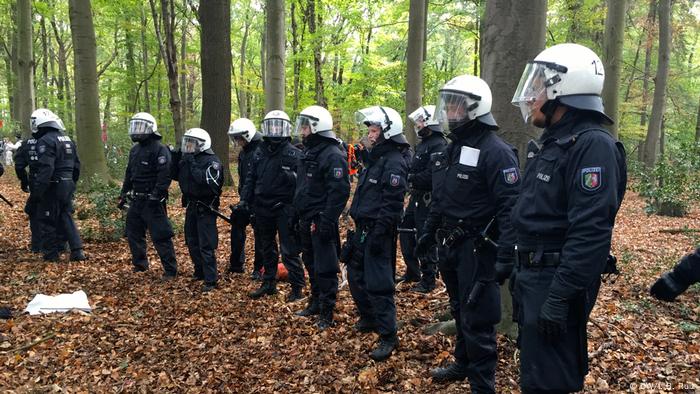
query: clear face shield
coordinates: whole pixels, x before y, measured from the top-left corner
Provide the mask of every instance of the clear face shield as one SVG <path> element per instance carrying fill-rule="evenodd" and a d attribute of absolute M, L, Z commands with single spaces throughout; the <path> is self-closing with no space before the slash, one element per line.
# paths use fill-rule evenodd
<path fill-rule="evenodd" d="M 531 62 L 526 66 L 511 102 L 520 109 L 522 116 L 526 124 L 530 122 L 533 112 L 539 107 L 534 104 L 542 97 L 546 102 L 546 89 L 547 87 L 545 83 L 548 79 L 547 74 L 549 72 L 553 73 L 556 71 L 548 71 L 548 67 L 542 64 Z"/>
<path fill-rule="evenodd" d="M 438 102 L 435 112 L 436 119 L 441 125 L 443 129 L 452 131 L 471 120 L 469 112 L 475 108 L 479 104 L 476 100 L 469 97 L 467 94 L 453 91 L 440 91 Z"/>
<path fill-rule="evenodd" d="M 146 120 L 140 119 L 133 119 L 130 121 L 128 133 L 132 140 L 137 141 L 146 139 L 149 135 L 153 134 L 152 123 Z"/>
<path fill-rule="evenodd" d="M 199 153 L 204 145 L 204 141 L 200 139 L 190 136 L 185 135 L 182 139 L 181 148 L 182 153 L 189 154 L 195 154 Z"/>
<path fill-rule="evenodd" d="M 294 135 L 299 135 L 304 138 L 309 136 L 314 133 L 317 122 L 318 124 L 318 120 L 305 115 L 299 115 L 297 118 L 295 127 L 294 131 Z"/>
<path fill-rule="evenodd" d="M 428 112 L 422 107 L 418 108 L 420 109 L 409 115 L 409 119 L 412 121 L 414 130 L 417 136 L 420 136 L 419 132 L 427 126 L 427 122 L 430 116 Z"/>
<path fill-rule="evenodd" d="M 291 123 L 284 119 L 267 119 L 263 121 L 261 131 L 263 136 L 268 137 L 276 137 L 280 138 L 285 137 L 291 137 Z"/>

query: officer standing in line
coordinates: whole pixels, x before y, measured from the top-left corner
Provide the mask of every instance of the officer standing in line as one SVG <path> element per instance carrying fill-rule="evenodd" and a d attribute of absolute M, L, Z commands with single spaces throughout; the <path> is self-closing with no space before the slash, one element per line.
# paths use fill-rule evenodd
<path fill-rule="evenodd" d="M 191 128 L 184 134 L 181 145 L 181 152 L 175 155 L 178 160 L 173 160 L 174 170 L 173 179 L 178 181 L 183 194 L 182 203 L 186 207 L 185 230 L 185 239 L 194 267 L 194 279 L 204 281 L 202 292 L 208 292 L 217 287 L 217 275 L 216 252 L 218 241 L 217 216 L 215 212 L 219 207 L 219 198 L 222 190 L 223 176 L 223 168 L 220 160 L 211 149 L 211 139 L 208 133 L 200 128 Z"/>
<path fill-rule="evenodd" d="M 431 155 L 444 151 L 447 144 L 444 136 L 442 127 L 434 115 L 435 105 L 420 106 L 407 117 L 413 122 L 415 132 L 421 140 L 416 147 L 416 153 L 412 161 L 408 176 L 408 183 L 410 196 L 408 205 L 405 210 L 401 228 L 417 229 L 417 234 L 402 233 L 399 237 L 407 272 L 397 281 L 419 282 L 411 291 L 423 293 L 428 293 L 435 289 L 436 273 L 437 268 L 436 263 L 426 258 L 420 259 L 414 254 L 415 242 L 421 236 L 421 232 L 427 217 L 432 197 L 432 169 L 430 165 Z"/>
<path fill-rule="evenodd" d="M 520 328 L 520 383 L 523 393 L 570 392 L 582 390 L 588 366 L 586 325 L 600 287 L 602 274 L 608 265 L 613 227 L 626 187 L 625 149 L 603 127 L 613 121 L 605 114 L 601 97 L 604 80 L 604 69 L 598 56 L 588 48 L 577 44 L 559 44 L 544 50 L 526 67 L 512 101 L 520 109 L 525 121 L 545 130 L 538 141 L 529 144 L 521 192 L 512 212 L 512 222 L 517 234 L 517 268 L 514 287 L 514 303 L 519 309 L 518 321 Z"/>
<path fill-rule="evenodd" d="M 261 130 L 263 141 L 254 157 L 247 175 L 240 202 L 234 208 L 234 215 L 238 212 L 252 212 L 256 218 L 256 243 L 259 242 L 263 257 L 264 273 L 263 281 L 260 288 L 248 295 L 254 299 L 277 293 L 276 276 L 279 256 L 275 247 L 274 237 L 278 234 L 283 263 L 288 270 L 291 291 L 286 298 L 287 303 L 303 298 L 302 290 L 305 284 L 304 273 L 299 253 L 299 247 L 292 231 L 293 219 L 295 215 L 293 201 L 296 185 L 296 174 L 300 150 L 290 143 L 292 126 L 288 116 L 284 111 L 274 110 L 265 116 Z"/>
<path fill-rule="evenodd" d="M 311 287 L 311 296 L 307 307 L 296 314 L 300 316 L 320 315 L 316 325 L 321 331 L 333 325 L 333 315 L 338 287 L 338 249 L 339 243 L 338 220 L 347 202 L 350 192 L 347 156 L 339 144 L 332 130 L 333 126 L 332 116 L 327 109 L 315 105 L 303 109 L 297 119 L 295 132 L 301 135 L 305 149 L 301 156 L 296 193 L 294 201 L 300 218 L 299 225 L 303 260 L 309 275 Z"/>
<path fill-rule="evenodd" d="M 128 210 L 126 220 L 126 232 L 131 253 L 134 273 L 148 271 L 149 265 L 147 257 L 146 234 L 147 228 L 164 269 L 162 281 L 170 281 L 177 276 L 177 262 L 172 239 L 174 232 L 167 217 L 166 206 L 171 177 L 171 154 L 167 147 L 159 141 L 163 138 L 158 132 L 155 118 L 149 113 L 142 112 L 134 115 L 131 119 L 128 133 L 132 141 L 137 143 L 131 148 L 120 198 L 120 204 L 126 203 L 127 198 L 133 199 Z"/>
<path fill-rule="evenodd" d="M 33 135 L 36 140 L 36 156 L 37 160 L 36 173 L 30 187 L 30 195 L 27 203 L 27 207 L 38 207 L 43 244 L 43 258 L 47 261 L 58 261 L 60 252 L 65 242 L 61 234 L 65 235 L 71 248 L 70 261 L 83 261 L 87 259 L 83 252 L 83 246 L 77 227 L 72 219 L 73 207 L 73 197 L 80 174 L 80 163 L 75 145 L 71 139 L 64 134 L 65 128 L 60 118 L 48 109 L 36 109 L 31 116 L 31 127 Z M 26 212 L 31 215 L 35 213 Z"/>
<path fill-rule="evenodd" d="M 38 168 L 38 158 L 36 148 L 36 144 L 37 140 L 33 137 L 25 140 L 19 148 L 15 155 L 15 171 L 20 183 L 22 191 L 26 193 L 30 191 L 29 187 L 34 181 Z M 41 229 L 39 219 L 37 202 L 32 201 L 33 206 L 29 206 L 30 200 L 27 200 L 27 204 L 24 211 L 28 213 L 31 236 L 31 243 L 30 247 L 32 252 L 39 253 L 43 251 L 43 245 Z"/>
<path fill-rule="evenodd" d="M 652 286 L 649 293 L 656 298 L 663 301 L 674 301 L 680 295 L 687 290 L 689 286 L 700 282 L 700 247 L 693 252 L 683 257 L 678 264 L 674 266 L 672 270 L 663 274 Z"/>
<path fill-rule="evenodd" d="M 514 149 L 494 133 L 498 126 L 491 113 L 492 96 L 489 86 L 479 78 L 468 74 L 452 78 L 440 91 L 436 114 L 451 141 L 445 151 L 433 155 L 433 200 L 417 248 L 417 255 L 425 257 L 436 244 L 440 257 L 440 271 L 449 295 L 451 311 L 457 325 L 457 339 L 454 351 L 455 361 L 445 367 L 432 370 L 431 375 L 435 381 L 450 381 L 468 378 L 473 392 L 495 392 L 495 371 L 497 363 L 496 334 L 495 326 L 500 320 L 500 291 L 498 283 L 510 275 L 513 265 L 513 248 L 515 236 L 510 220 L 511 209 L 516 199 L 520 183 L 517 155 Z M 503 265 L 506 272 L 501 274 Z"/>
<path fill-rule="evenodd" d="M 262 136 L 257 131 L 253 122 L 246 118 L 241 118 L 234 121 L 229 128 L 228 135 L 232 143 L 241 147 L 239 154 L 237 163 L 239 178 L 237 191 L 240 199 L 246 180 L 246 176 L 255 155 L 262 141 Z M 230 263 L 228 273 L 244 273 L 245 253 L 246 228 L 249 224 L 253 225 L 251 216 L 249 211 L 236 211 L 232 213 L 231 238 L 231 250 Z M 260 271 L 262 267 L 262 255 L 259 242 L 255 242 L 254 250 L 255 250 L 253 269 L 251 276 L 252 280 L 261 280 L 262 278 Z"/>
<path fill-rule="evenodd" d="M 381 361 L 390 357 L 393 351 L 398 345 L 394 291 L 394 265 L 396 257 L 396 228 L 401 216 L 407 184 L 408 161 L 404 155 L 409 149 L 409 145 L 403 133 L 402 117 L 393 108 L 375 106 L 356 111 L 355 118 L 357 123 L 366 127 L 371 148 L 366 163 L 367 167 L 360 175 L 349 213 L 355 223 L 354 239 L 347 241 L 352 243 L 353 249 L 347 265 L 349 287 L 361 319 L 354 326 L 360 332 L 376 331 L 380 335 L 379 342 L 369 356 L 376 361 Z"/>

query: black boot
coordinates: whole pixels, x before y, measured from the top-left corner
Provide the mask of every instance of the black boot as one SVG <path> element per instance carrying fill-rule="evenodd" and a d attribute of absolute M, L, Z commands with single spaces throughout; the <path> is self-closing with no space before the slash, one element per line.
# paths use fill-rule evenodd
<path fill-rule="evenodd" d="M 317 298 L 313 297 L 312 296 L 308 303 L 306 308 L 302 310 L 295 313 L 298 316 L 304 317 L 308 317 L 316 315 L 318 315 L 320 311 L 319 308 L 319 303 Z"/>
<path fill-rule="evenodd" d="M 82 249 L 78 249 L 71 251 L 71 253 L 69 259 L 71 261 L 86 261 L 87 259 Z"/>
<path fill-rule="evenodd" d="M 319 312 L 319 318 L 316 325 L 319 331 L 323 331 L 333 326 L 334 326 L 333 315 L 333 309 L 326 308 Z"/>
<path fill-rule="evenodd" d="M 368 333 L 372 332 L 376 330 L 376 323 L 373 319 L 364 317 L 360 317 L 360 319 L 355 323 L 354 328 L 358 331 L 362 333 Z"/>
<path fill-rule="evenodd" d="M 276 285 L 274 281 L 264 281 L 260 287 L 255 291 L 249 293 L 249 297 L 255 299 L 260 298 L 265 295 L 273 295 L 277 293 Z"/>
<path fill-rule="evenodd" d="M 430 284 L 423 280 L 421 280 L 418 284 L 411 288 L 412 293 L 413 292 L 417 292 L 425 294 L 427 294 L 431 292 L 435 289 L 435 283 Z"/>
<path fill-rule="evenodd" d="M 395 332 L 391 334 L 380 336 L 379 342 L 377 346 L 370 354 L 370 358 L 376 361 L 383 361 L 389 358 L 394 350 L 398 347 L 398 338 Z"/>
<path fill-rule="evenodd" d="M 431 376 L 435 382 L 440 382 L 459 381 L 464 380 L 467 376 L 467 367 L 462 363 L 457 362 L 453 362 L 444 367 L 435 368 L 430 371 Z"/>
<path fill-rule="evenodd" d="M 395 278 L 395 283 L 405 282 L 406 283 L 412 282 L 416 282 L 420 281 L 420 277 L 415 276 L 406 274 L 403 275 Z"/>
<path fill-rule="evenodd" d="M 301 287 L 297 287 L 293 286 L 290 293 L 289 293 L 285 299 L 286 302 L 294 302 L 303 298 L 304 298 L 303 292 Z"/>

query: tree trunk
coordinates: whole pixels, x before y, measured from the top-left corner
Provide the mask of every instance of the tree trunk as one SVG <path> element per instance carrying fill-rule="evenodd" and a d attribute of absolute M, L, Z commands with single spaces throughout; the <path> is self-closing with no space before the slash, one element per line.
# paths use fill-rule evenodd
<path fill-rule="evenodd" d="M 163 30 L 161 33 L 161 27 L 158 21 L 158 14 L 155 5 L 154 0 L 149 0 L 154 22 L 155 30 L 162 58 L 163 58 L 167 73 L 170 98 L 169 102 L 174 126 L 175 142 L 179 147 L 184 132 L 184 128 L 182 120 L 182 106 L 179 89 L 177 55 L 174 36 L 175 26 L 174 0 L 161 0 L 161 21 Z"/>
<path fill-rule="evenodd" d="M 68 73 L 68 50 L 66 47 L 66 43 L 63 38 L 62 31 L 60 30 L 54 17 L 52 17 L 51 23 L 58 49 L 58 64 L 57 95 L 63 108 L 64 115 L 62 119 L 67 127 L 70 125 L 74 125 L 72 113 L 72 105 L 70 89 L 70 81 Z"/>
<path fill-rule="evenodd" d="M 136 72 L 136 61 L 134 48 L 135 48 L 133 36 L 128 28 L 125 31 L 126 61 L 126 78 L 128 91 L 126 92 L 127 96 L 127 112 L 130 114 L 137 112 L 137 105 L 139 98 L 138 98 Z"/>
<path fill-rule="evenodd" d="M 423 14 L 425 11 L 425 0 L 410 0 L 409 11 L 409 23 L 407 49 L 406 58 L 407 63 L 406 86 L 405 111 L 406 116 L 411 113 L 422 105 L 423 73 L 423 59 L 425 31 L 425 18 Z M 417 137 L 410 126 L 410 122 L 407 119 L 404 123 L 404 133 L 410 144 L 415 146 Z"/>
<path fill-rule="evenodd" d="M 187 13 L 187 0 L 183 0 L 185 17 L 184 16 L 182 23 L 180 57 L 181 62 L 180 83 L 180 95 L 182 103 L 182 121 L 184 129 L 187 129 L 189 116 L 193 114 L 188 113 L 187 90 L 187 76 L 188 72 L 187 67 L 187 30 L 189 22 L 186 17 Z"/>
<path fill-rule="evenodd" d="M 18 86 L 19 82 L 18 67 L 18 41 L 19 37 L 17 29 L 18 24 L 17 21 L 18 16 L 17 11 L 16 2 L 11 2 L 10 6 L 12 25 L 11 33 L 10 37 L 11 41 L 11 46 L 9 55 L 11 76 L 12 80 L 8 86 L 12 87 L 9 99 L 11 119 L 15 122 L 20 122 L 18 111 Z"/>
<path fill-rule="evenodd" d="M 516 1 L 504 0 L 490 0 L 486 4 L 481 41 L 481 67 L 482 77 L 490 86 L 493 98 L 492 112 L 500 127 L 500 134 L 504 139 L 517 147 L 520 153 L 521 164 L 524 166 L 527 142 L 539 135 L 540 131 L 524 125 L 522 119 L 512 105 L 511 100 L 526 64 L 530 61 L 544 48 L 547 4 L 547 0 Z M 516 325 L 507 317 L 512 315 L 512 300 L 505 286 L 501 288 L 502 298 L 501 308 L 504 318 L 498 327 L 499 331 L 513 337 L 517 329 Z"/>
<path fill-rule="evenodd" d="M 90 0 L 69 0 L 69 13 L 75 62 L 74 73 L 76 97 L 76 137 L 82 165 L 81 173 L 88 179 L 94 175 L 109 180 L 109 174 L 101 141 L 101 132 L 99 114 L 99 103 L 97 81 L 96 46 L 95 32 L 93 24 Z"/>
<path fill-rule="evenodd" d="M 266 66 L 265 101 L 265 111 L 268 112 L 274 110 L 285 110 L 285 6 L 285 0 L 266 0 L 266 35 L 267 39 L 266 46 L 267 51 L 265 60 Z"/>
<path fill-rule="evenodd" d="M 649 82 L 651 71 L 651 65 L 654 34 L 654 29 L 656 14 L 656 6 L 657 0 L 650 0 L 649 6 L 646 44 L 645 49 L 645 59 L 644 74 L 642 94 L 642 109 L 640 119 L 640 125 L 645 126 L 647 122 L 648 96 L 649 92 Z M 640 149 L 640 153 L 644 152 Z"/>
<path fill-rule="evenodd" d="M 500 134 L 504 139 L 517 147 L 520 153 L 521 165 L 525 163 L 526 146 L 528 141 L 539 136 L 541 130 L 525 126 L 522 119 L 512 105 L 511 100 L 526 64 L 530 61 L 544 48 L 547 4 L 546 0 L 527 1 L 491 0 L 486 3 L 481 42 L 481 76 L 490 86 L 493 98 L 492 112 L 500 127 Z"/>
<path fill-rule="evenodd" d="M 610 132 L 616 137 L 618 136 L 619 112 L 619 93 L 620 83 L 625 22 L 626 4 L 626 0 L 609 0 L 605 25 L 605 39 L 603 59 L 605 70 L 605 79 L 602 95 L 606 113 L 616 122 L 609 127 Z"/>
<path fill-rule="evenodd" d="M 17 0 L 18 30 L 18 73 L 17 96 L 17 114 L 23 136 L 27 137 L 31 135 L 30 122 L 31 114 L 35 108 L 34 73 L 33 75 L 34 62 L 32 50 L 33 46 L 32 31 L 32 20 L 33 18 L 31 4 L 30 0 Z"/>
<path fill-rule="evenodd" d="M 695 141 L 696 143 L 700 142 L 700 103 L 699 101 L 698 106 L 696 119 L 695 136 Z"/>
<path fill-rule="evenodd" d="M 665 109 L 666 92 L 670 60 L 671 34 L 671 28 L 670 24 L 671 16 L 671 0 L 659 0 L 658 10 L 659 20 L 659 42 L 657 68 L 651 116 L 649 121 L 646 138 L 644 146 L 644 157 L 643 162 L 648 167 L 654 166 L 657 157 L 656 153 L 657 145 L 659 141 L 661 126 Z"/>
<path fill-rule="evenodd" d="M 142 65 L 142 73 L 144 80 L 144 85 L 143 83 L 144 91 L 143 103 L 141 107 L 144 111 L 150 113 L 151 111 L 150 105 L 149 82 L 149 78 L 147 77 L 149 72 L 148 51 L 148 47 L 146 43 L 145 32 L 145 26 L 147 26 L 147 20 L 145 8 L 141 7 L 141 23 L 142 27 L 141 32 Z"/>
<path fill-rule="evenodd" d="M 301 60 L 298 55 L 301 50 L 300 43 L 303 39 L 303 33 L 300 33 L 297 22 L 296 0 L 293 0 L 291 4 L 290 14 L 292 36 L 291 41 L 293 59 L 293 111 L 298 112 L 299 100 L 300 73 L 301 69 Z"/>
<path fill-rule="evenodd" d="M 323 37 L 317 33 L 317 25 L 321 22 L 316 11 L 316 0 L 309 0 L 307 12 L 309 23 L 309 31 L 312 37 L 313 43 L 313 54 L 314 60 L 315 82 L 316 104 L 327 108 L 327 103 L 324 88 L 324 82 L 322 72 L 323 61 L 321 56 Z"/>
<path fill-rule="evenodd" d="M 244 26 L 244 31 L 240 48 L 240 54 L 239 77 L 240 80 L 238 92 L 238 100 L 240 117 L 247 117 L 249 116 L 247 108 L 248 104 L 247 101 L 248 89 L 247 85 L 248 85 L 245 75 L 245 68 L 247 45 L 250 27 L 249 14 L 249 6 L 246 10 Z"/>
<path fill-rule="evenodd" d="M 41 37 L 42 59 L 42 84 L 44 88 L 42 100 L 42 105 L 45 109 L 49 107 L 49 99 L 51 96 L 51 92 L 48 74 L 49 53 L 48 48 L 48 40 L 46 28 L 45 18 L 43 15 L 40 20 L 40 33 Z"/>
<path fill-rule="evenodd" d="M 199 20 L 201 28 L 201 52 L 200 56 L 202 81 L 202 102 L 201 127 L 208 131 L 212 139 L 212 147 L 224 165 L 224 178 L 227 184 L 231 184 L 228 162 L 228 154 L 229 142 L 227 133 L 231 117 L 231 77 L 232 65 L 230 31 L 230 0 L 209 0 L 200 3 L 199 12 Z"/>

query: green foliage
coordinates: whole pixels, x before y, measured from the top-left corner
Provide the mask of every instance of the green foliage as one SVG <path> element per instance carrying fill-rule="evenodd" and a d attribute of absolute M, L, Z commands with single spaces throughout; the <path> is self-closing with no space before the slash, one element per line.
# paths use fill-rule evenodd
<path fill-rule="evenodd" d="M 119 196 L 121 188 L 118 184 L 101 179 L 96 176 L 81 185 L 81 193 L 85 198 L 88 203 L 79 205 L 76 214 L 77 219 L 84 221 L 81 225 L 81 234 L 84 239 L 88 241 L 94 241 L 105 242 L 118 240 L 124 235 L 125 219 L 125 215 L 117 209 L 117 200 Z"/>
<path fill-rule="evenodd" d="M 631 169 L 636 179 L 635 190 L 643 196 L 647 204 L 646 209 L 647 213 L 669 216 L 682 216 L 686 214 L 691 203 L 700 199 L 700 144 L 682 143 L 677 147 L 670 147 L 666 155 L 660 159 L 652 169 L 646 169 L 637 162 L 633 162 Z"/>

